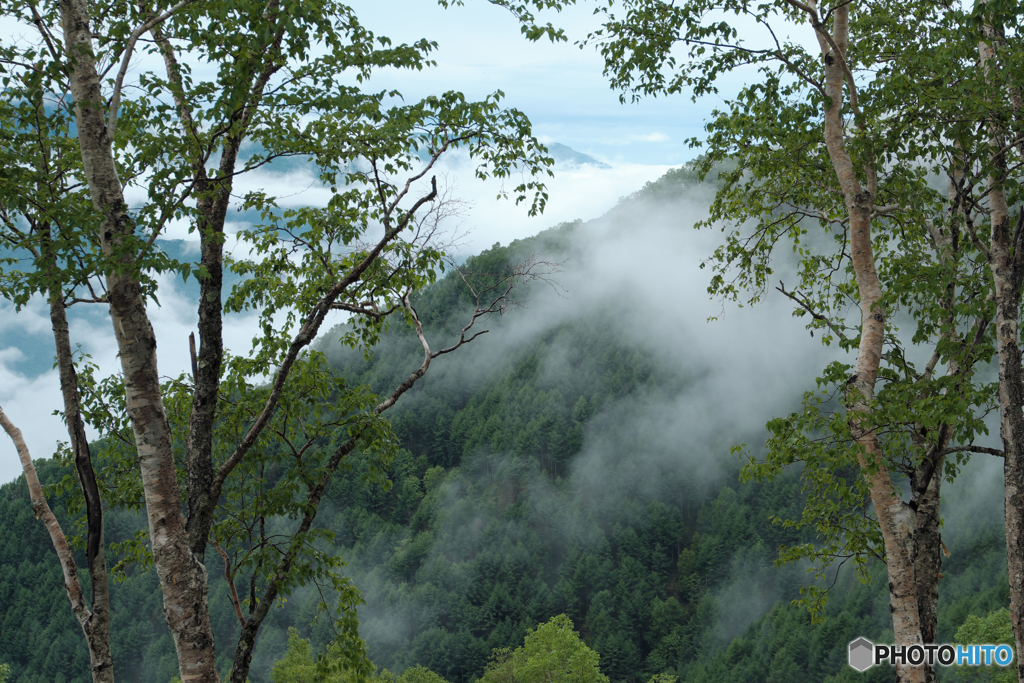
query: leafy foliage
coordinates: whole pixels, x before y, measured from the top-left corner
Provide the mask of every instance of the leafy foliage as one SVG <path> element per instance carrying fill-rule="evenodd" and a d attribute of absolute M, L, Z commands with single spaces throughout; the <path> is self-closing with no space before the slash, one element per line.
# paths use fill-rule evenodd
<path fill-rule="evenodd" d="M 954 642 L 958 644 L 1006 644 L 1015 650 L 1010 611 L 1005 607 L 981 617 L 971 614 L 957 631 Z M 995 683 L 1011 683 L 1017 679 L 1013 668 L 991 665 L 979 667 L 957 667 L 957 674 L 962 678 L 973 680 L 986 680 Z M 1016 661 L 1016 651 L 1012 661 Z"/>
<path fill-rule="evenodd" d="M 870 557 L 883 558 L 882 536 L 872 510 L 858 464 L 861 451 L 851 434 L 847 390 L 857 379 L 846 357 L 861 345 L 861 326 L 848 312 L 861 303 L 850 246 L 850 198 L 837 180 L 836 145 L 848 154 L 855 182 L 870 192 L 872 272 L 877 264 L 886 334 L 872 400 L 860 408 L 857 429 L 879 436 L 883 459 L 879 466 L 911 479 L 934 450 L 947 456 L 938 475 L 951 481 L 976 441 L 988 432 L 983 419 L 996 408 L 996 384 L 974 376 L 972 368 L 993 358 L 991 279 L 986 269 L 984 179 L 991 167 L 987 120 L 1009 121 L 1014 115 L 1004 87 L 978 76 L 977 49 L 982 24 L 1018 26 L 1022 6 L 1014 1 L 988 9 L 923 2 L 899 9 L 884 3 L 850 9 L 850 41 L 841 48 L 828 42 L 843 5 L 818 12 L 817 5 L 785 0 L 754 5 L 732 0 L 692 0 L 675 4 L 650 0 L 622 0 L 597 7 L 603 24 L 583 42 L 596 46 L 605 61 L 605 74 L 624 99 L 685 93 L 697 97 L 718 93 L 723 80 L 740 73 L 751 75 L 735 94 L 723 91 L 724 103 L 706 123 L 707 138 L 690 141 L 705 150 L 692 169 L 701 177 L 717 177 L 720 184 L 704 227 L 723 230 L 725 242 L 701 265 L 711 270 L 709 293 L 726 299 L 754 304 L 774 289 L 791 299 L 810 334 L 838 348 L 839 359 L 824 368 L 799 410 L 770 422 L 766 457 L 750 457 L 745 477 L 766 480 L 799 462 L 808 502 L 801 516 L 777 521 L 816 532 L 814 540 L 784 549 L 781 561 L 812 561 L 820 578 L 834 562 L 852 561 L 863 572 Z M 826 66 L 840 61 L 845 72 L 838 138 L 825 140 Z M 1000 46 L 1009 69 L 1019 69 L 1019 45 L 1013 39 Z M 811 585 L 803 603 L 820 611 L 825 594 L 820 585 Z M 776 281 L 780 262 L 794 265 L 799 275 L 790 282 Z M 1006 178 L 1014 193 L 1019 192 L 1019 180 Z M 939 378 L 933 370 L 945 366 L 948 375 Z"/>
<path fill-rule="evenodd" d="M 527 632 L 524 645 L 513 651 L 507 649 L 496 649 L 485 673 L 480 679 L 481 683 L 561 683 L 565 682 L 594 683 L 608 683 L 608 677 L 601 673 L 598 667 L 599 655 L 585 645 L 574 630 L 572 620 L 562 614 L 553 617 L 547 622 Z"/>
<path fill-rule="evenodd" d="M 61 311 L 81 301 L 110 304 L 124 365 L 147 357 L 146 380 L 96 379 L 95 369 L 80 357 L 77 387 L 67 351 L 59 353 L 68 424 L 77 429 L 76 401 L 104 443 L 93 464 L 104 478 L 99 491 L 88 490 L 91 544 L 101 539 L 100 508 L 138 512 L 145 498 L 148 514 L 169 520 L 170 544 L 196 555 L 187 611 L 200 620 L 198 642 L 167 618 L 186 672 L 185 651 L 205 651 L 204 675 L 213 680 L 213 633 L 192 605 L 205 605 L 207 544 L 222 558 L 233 612 L 242 629 L 232 679 L 244 680 L 257 632 L 270 609 L 307 584 L 325 585 L 334 606 L 333 628 L 346 653 L 336 660 L 349 669 L 369 668 L 356 628 L 358 592 L 341 572 L 344 562 L 328 551 L 330 532 L 310 528 L 330 477 L 351 451 L 374 453 L 381 473 L 395 453 L 395 442 L 380 415 L 425 372 L 428 362 L 382 397 L 332 376 L 321 355 L 307 351 L 330 310 L 345 309 L 358 321 L 344 343 L 367 350 L 395 318 L 421 331 L 409 298 L 444 271 L 444 247 L 435 239 L 449 199 L 432 173 L 441 157 L 459 149 L 469 157 L 478 178 L 519 178 L 499 194 L 529 201 L 530 214 L 543 210 L 551 161 L 522 112 L 502 107 L 500 90 L 476 103 L 453 91 L 406 103 L 397 91 L 366 93 L 359 86 L 379 67 L 423 69 L 436 45 L 425 40 L 401 46 L 364 28 L 350 7 L 335 2 L 262 4 L 243 0 L 218 4 L 182 3 L 155 20 L 148 5 L 115 5 L 91 18 L 92 7 L 14 2 L 2 14 L 38 29 L 37 39 L 3 47 L 0 56 L 0 160 L 15 170 L 0 183 L 0 243 L 4 248 L 0 292 L 20 309 L 35 293 Z M 192 372 L 159 384 L 151 338 L 137 354 L 125 348 L 122 320 L 136 320 L 151 334 L 143 299 L 156 299 L 155 276 L 168 271 L 199 280 L 199 349 Z M 240 208 L 256 220 L 238 236 L 249 249 L 248 257 L 230 264 L 236 281 L 222 306 L 225 223 L 234 181 L 262 167 L 289 158 L 308 160 L 314 181 L 331 191 L 326 205 L 284 209 L 263 189 L 247 193 Z M 101 93 L 83 98 L 77 85 L 94 77 L 92 58 L 70 56 L 48 31 L 73 24 L 90 26 L 86 48 L 96 47 Z M 132 566 L 171 561 L 139 529 L 116 541 L 116 577 L 125 579 Z M 256 309 L 262 327 L 250 353 L 224 357 L 223 316 Z M 184 222 L 200 236 L 202 258 L 179 262 L 154 245 L 173 222 Z M 165 481 L 141 477 L 137 471 L 135 435 L 147 432 L 147 419 L 162 439 L 152 459 L 164 465 Z M 122 82 L 136 46 L 163 61 L 163 72 L 143 72 L 130 85 Z M 129 414 L 125 407 L 138 387 L 158 412 Z M 81 502 L 74 476 L 56 487 L 77 514 Z M 160 566 L 165 600 L 184 593 L 166 566 Z M 97 134 L 111 144 L 92 151 L 80 142 Z M 146 198 L 123 212 L 123 195 L 135 191 Z M 195 79 L 188 65 L 198 59 L 212 67 Z M 187 530 L 179 523 L 178 490 L 188 511 Z M 471 321 L 491 313 L 488 305 L 470 309 Z M 75 453 L 82 468 L 91 460 L 80 442 Z M 104 180 L 90 172 L 112 161 Z M 54 323 L 59 349 L 68 332 Z M 105 76 L 123 59 L 123 69 L 110 81 Z M 240 599 L 237 580 L 249 580 Z"/>

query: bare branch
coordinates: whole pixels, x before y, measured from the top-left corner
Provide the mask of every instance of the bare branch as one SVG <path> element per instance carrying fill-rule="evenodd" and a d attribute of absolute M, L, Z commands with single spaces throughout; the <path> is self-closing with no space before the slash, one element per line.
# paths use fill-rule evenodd
<path fill-rule="evenodd" d="M 923 372 L 918 376 L 917 380 L 926 380 L 930 378 L 941 356 L 939 348 L 937 344 L 931 357 L 927 363 Z"/>
<path fill-rule="evenodd" d="M 397 305 L 385 310 L 380 310 L 375 301 L 369 300 L 355 305 L 342 302 L 335 302 L 330 308 L 337 310 L 343 310 L 354 314 L 363 315 L 379 320 L 387 317 L 398 309 Z"/>
<path fill-rule="evenodd" d="M 876 206 L 878 205 L 872 207 L 872 218 L 882 215 L 888 215 L 898 211 L 903 210 L 898 204 L 889 204 L 891 205 Z"/>
<path fill-rule="evenodd" d="M 233 469 L 240 463 L 265 427 L 276 408 L 287 379 L 300 351 L 313 341 L 325 317 L 339 297 L 351 286 L 360 280 L 365 272 L 389 243 L 393 241 L 409 223 L 422 206 L 435 200 L 437 196 L 436 176 L 431 179 L 431 191 L 420 198 L 397 225 L 387 230 L 384 235 L 367 255 L 315 305 L 289 346 L 284 358 L 278 367 L 270 393 L 260 414 L 234 452 L 220 467 L 211 486 L 211 500 L 217 500 L 224 481 Z"/>
<path fill-rule="evenodd" d="M 980 238 L 977 234 L 974 224 L 974 220 L 969 211 L 965 210 L 964 214 L 965 218 L 965 228 L 974 245 L 984 256 L 988 262 L 991 262 L 991 253 L 988 247 Z"/>
<path fill-rule="evenodd" d="M 788 4 L 795 8 L 806 12 L 811 20 L 812 24 L 820 22 L 819 16 L 817 10 L 813 7 L 798 0 L 786 0 L 787 4 Z"/>
<path fill-rule="evenodd" d="M 12 440 L 18 453 L 29 490 L 32 508 L 36 518 L 41 519 L 46 527 L 58 556 L 63 573 L 65 587 L 73 612 L 80 623 L 84 625 L 93 617 L 88 607 L 78 578 L 77 567 L 70 547 L 57 519 L 52 512 L 45 498 L 26 443 L 20 430 L 6 415 L 0 406 L 0 425 Z"/>
<path fill-rule="evenodd" d="M 817 80 L 812 77 L 796 64 L 786 57 L 782 51 L 782 46 L 774 31 L 768 23 L 764 23 L 776 45 L 775 57 L 787 65 L 794 72 L 806 83 L 817 90 L 824 99 L 826 95 L 823 85 Z"/>
<path fill-rule="evenodd" d="M 231 600 L 237 617 L 241 626 L 245 626 L 245 620 L 240 607 L 240 601 L 231 574 L 230 569 L 231 563 L 225 551 L 216 543 L 211 543 L 212 547 L 220 554 L 224 562 L 224 576 L 230 589 Z"/>
<path fill-rule="evenodd" d="M 60 44 L 56 41 L 53 41 L 48 31 L 45 26 L 41 16 L 34 2 L 30 6 L 33 18 L 33 22 L 43 38 L 54 61 L 58 63 L 62 62 L 59 53 L 55 47 L 55 44 Z"/>
<path fill-rule="evenodd" d="M 389 408 L 426 373 L 434 356 L 431 352 L 429 345 L 423 333 L 422 324 L 409 300 L 410 293 L 407 289 L 402 299 L 405 308 L 409 311 L 414 323 L 416 334 L 424 350 L 424 359 L 420 367 L 413 371 L 394 391 L 390 397 L 373 409 L 373 414 L 378 415 Z"/>

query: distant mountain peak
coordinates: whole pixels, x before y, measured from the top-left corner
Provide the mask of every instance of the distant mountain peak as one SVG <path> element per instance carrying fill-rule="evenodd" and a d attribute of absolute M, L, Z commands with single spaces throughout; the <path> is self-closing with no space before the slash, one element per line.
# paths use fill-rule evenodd
<path fill-rule="evenodd" d="M 600 169 L 608 169 L 612 167 L 589 156 L 560 143 L 550 143 L 546 145 L 550 155 L 555 161 L 558 164 L 570 167 L 586 165 L 590 165 Z"/>

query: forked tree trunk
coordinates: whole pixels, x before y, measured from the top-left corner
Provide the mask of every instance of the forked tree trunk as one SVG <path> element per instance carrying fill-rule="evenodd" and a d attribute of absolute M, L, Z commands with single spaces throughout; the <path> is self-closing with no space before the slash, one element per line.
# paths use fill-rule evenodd
<path fill-rule="evenodd" d="M 191 145 L 184 153 L 192 170 L 198 213 L 197 218 L 201 252 L 200 263 L 206 274 L 199 279 L 200 291 L 198 310 L 199 324 L 199 349 L 196 361 L 193 398 L 186 441 L 186 464 L 189 513 L 186 524 L 191 552 L 201 562 L 205 562 L 205 552 L 216 502 L 210 495 L 215 474 L 212 455 L 214 426 L 224 350 L 223 341 L 222 301 L 224 224 L 237 152 L 237 136 L 230 136 L 221 153 L 221 179 L 211 182 L 205 164 L 206 156 L 196 141 L 202 138 L 193 117 L 191 105 L 185 98 L 183 78 L 172 45 L 158 26 L 151 32 L 163 56 L 169 84 L 181 124 Z"/>
<path fill-rule="evenodd" d="M 124 377 L 126 409 L 132 424 L 144 490 L 154 563 L 161 586 L 165 616 L 175 645 L 182 680 L 191 683 L 214 683 L 219 680 L 215 669 L 214 642 L 208 611 L 206 569 L 190 552 L 175 472 L 170 429 L 162 401 L 156 354 L 156 342 L 130 252 L 134 226 L 128 212 L 114 162 L 92 42 L 89 10 L 85 0 L 60 0 L 60 9 L 81 155 L 93 206 L 102 216 L 100 242 L 105 255 L 117 254 L 122 262 L 107 274 L 108 301 Z"/>
<path fill-rule="evenodd" d="M 210 149 L 200 149 L 195 142 L 184 154 L 192 170 L 197 207 L 197 230 L 200 236 L 201 265 L 206 275 L 201 278 L 198 311 L 200 341 L 194 380 L 195 384 L 186 442 L 186 465 L 189 512 L 186 524 L 191 552 L 203 563 L 221 487 L 213 463 L 213 434 L 224 351 L 222 290 L 224 266 L 223 251 L 225 235 L 224 229 L 240 147 L 271 78 L 281 67 L 280 54 L 281 31 L 275 28 L 276 33 L 259 71 L 253 73 L 244 102 L 232 115 L 233 130 L 220 145 L 219 171 L 212 179 L 205 168 Z M 160 49 L 180 122 L 189 139 L 200 140 L 201 135 L 193 116 L 193 103 L 186 98 L 185 85 L 173 45 L 158 26 L 150 31 Z M 271 26 L 276 27 L 276 15 L 269 15 Z"/>

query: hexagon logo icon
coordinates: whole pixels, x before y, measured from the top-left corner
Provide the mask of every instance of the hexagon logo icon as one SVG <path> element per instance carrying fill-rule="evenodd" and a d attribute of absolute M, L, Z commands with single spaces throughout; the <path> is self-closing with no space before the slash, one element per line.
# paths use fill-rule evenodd
<path fill-rule="evenodd" d="M 873 643 L 862 637 L 852 641 L 849 645 L 849 653 L 848 657 L 849 665 L 859 672 L 863 672 L 873 665 Z"/>

